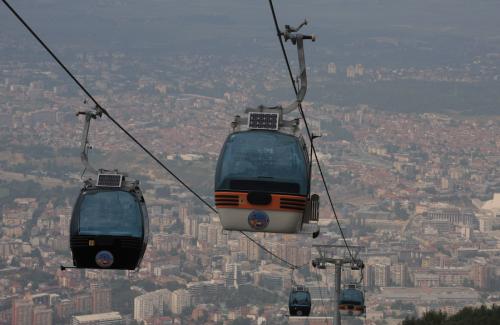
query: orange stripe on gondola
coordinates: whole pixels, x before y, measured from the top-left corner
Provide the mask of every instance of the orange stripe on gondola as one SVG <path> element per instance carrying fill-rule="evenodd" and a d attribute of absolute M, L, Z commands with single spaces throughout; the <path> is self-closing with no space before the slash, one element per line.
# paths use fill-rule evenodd
<path fill-rule="evenodd" d="M 257 205 L 249 203 L 247 199 L 247 192 L 215 192 L 215 202 L 217 208 L 233 208 L 257 210 L 293 211 L 304 211 L 306 204 L 306 198 L 303 196 L 276 194 L 271 194 L 271 203 L 266 205 Z"/>

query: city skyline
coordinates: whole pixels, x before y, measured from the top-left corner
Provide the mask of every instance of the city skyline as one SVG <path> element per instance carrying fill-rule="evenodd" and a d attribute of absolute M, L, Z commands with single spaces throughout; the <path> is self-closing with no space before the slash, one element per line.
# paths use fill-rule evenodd
<path fill-rule="evenodd" d="M 416 38 L 396 37 L 390 27 L 372 39 L 358 29 L 342 49 L 306 43 L 310 89 L 303 106 L 313 133 L 322 136 L 314 142 L 343 229 L 349 244 L 363 246 L 362 258 L 366 266 L 363 280 L 367 310 L 366 324 L 396 324 L 408 316 L 420 315 L 429 310 L 441 310 L 453 315 L 466 306 L 498 304 L 500 288 L 500 110 L 498 96 L 500 49 L 497 41 L 476 35 L 468 39 L 460 27 L 460 39 L 445 29 L 439 32 L 451 49 L 468 43 L 476 36 L 477 46 L 445 62 L 446 53 L 429 40 L 418 44 L 422 29 L 419 24 Z M 317 256 L 311 244 L 334 244 L 343 242 L 316 168 L 312 168 L 312 192 L 320 194 L 320 236 L 316 239 L 298 235 L 252 234 L 255 239 L 275 255 L 300 268 L 292 274 L 285 265 L 236 232 L 223 231 L 219 218 L 146 156 L 104 117 L 93 122 L 90 134 L 91 160 L 96 166 L 122 170 L 140 181 L 150 217 L 150 241 L 138 271 L 60 270 L 59 265 L 72 265 L 69 243 L 69 225 L 74 202 L 82 184 L 79 144 L 83 122 L 73 114 L 92 107 L 44 53 L 25 53 L 35 42 L 13 31 L 14 20 L 2 20 L 11 30 L 0 34 L 0 72 L 0 133 L 4 139 L 0 147 L 0 324 L 286 324 L 288 294 L 294 281 L 309 287 L 313 302 L 312 315 L 332 315 L 333 269 L 318 271 L 309 262 Z M 62 32 L 58 49 L 77 76 L 121 124 L 150 149 L 184 181 L 212 205 L 215 165 L 225 137 L 230 133 L 233 116 L 252 106 L 286 104 L 294 97 L 278 52 L 267 58 L 260 54 L 236 55 L 184 48 L 183 54 L 152 53 L 146 61 L 142 52 L 113 47 L 98 49 L 77 45 Z M 423 55 L 416 61 L 401 61 L 401 50 L 414 47 L 437 55 L 432 63 Z M 136 7 L 132 1 L 100 3 L 103 12 L 120 5 L 120 17 Z M 241 9 L 240 3 L 224 12 L 221 24 L 236 24 L 230 12 Z M 277 40 L 253 41 L 251 47 L 278 48 Z M 334 4 L 357 16 L 364 2 L 343 7 L 341 1 Z M 307 11 L 293 2 L 282 15 Z M 356 275 L 344 269 L 342 283 L 346 286 Z M 218 26 L 209 12 L 198 22 Z M 36 2 L 35 6 L 46 9 L 60 1 Z M 67 17 L 71 5 L 53 14 Z M 497 26 L 487 20 L 482 26 L 492 32 Z M 315 20 L 328 15 L 313 8 Z M 318 23 L 318 31 L 327 31 L 328 22 Z M 351 59 L 345 49 L 350 46 L 357 49 Z M 385 50 L 394 61 L 380 59 Z M 387 101 L 389 92 L 402 93 Z M 345 320 L 345 324 L 358 324 L 360 320 Z M 187 7 L 178 6 L 183 16 Z M 260 25 L 255 31 L 270 30 Z M 160 1 L 153 6 L 167 6 Z"/>

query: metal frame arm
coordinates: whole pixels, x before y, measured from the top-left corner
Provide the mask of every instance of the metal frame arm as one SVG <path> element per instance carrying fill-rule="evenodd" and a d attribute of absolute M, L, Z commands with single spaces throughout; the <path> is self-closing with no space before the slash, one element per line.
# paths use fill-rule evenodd
<path fill-rule="evenodd" d="M 84 165 L 85 171 L 88 171 L 96 175 L 98 174 L 98 171 L 89 163 L 88 158 L 88 151 L 91 147 L 88 140 L 88 136 L 90 125 L 91 120 L 96 118 L 96 117 L 101 115 L 99 113 L 95 113 L 91 111 L 86 111 L 84 112 L 79 112 L 76 114 L 77 116 L 81 115 L 85 115 L 84 127 L 81 139 L 80 151 L 80 156 L 82 164 Z"/>
<path fill-rule="evenodd" d="M 285 42 L 289 40 L 297 47 L 299 66 L 299 87 L 296 98 L 296 103 L 301 103 L 303 100 L 307 91 L 307 77 L 306 68 L 304 47 L 303 40 L 311 40 L 314 42 L 317 38 L 313 35 L 307 35 L 299 33 L 298 32 L 304 25 L 308 25 L 306 20 L 296 28 L 292 27 L 288 25 L 285 26 L 285 32 L 281 32 L 281 34 L 284 38 Z M 297 106 L 293 104 L 288 107 L 292 110 Z"/>
<path fill-rule="evenodd" d="M 305 59 L 304 49 L 303 42 L 303 36 L 305 36 L 301 34 L 297 34 L 296 43 L 298 52 L 299 68 L 299 90 L 297 96 L 297 101 L 300 102 L 303 100 L 307 91 L 307 77 Z"/>

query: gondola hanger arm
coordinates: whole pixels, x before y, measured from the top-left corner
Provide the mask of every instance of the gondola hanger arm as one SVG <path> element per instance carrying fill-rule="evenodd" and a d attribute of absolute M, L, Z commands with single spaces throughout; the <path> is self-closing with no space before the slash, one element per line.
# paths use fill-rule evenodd
<path fill-rule="evenodd" d="M 80 149 L 80 155 L 81 161 L 84 166 L 85 170 L 95 175 L 99 172 L 91 165 L 88 159 L 88 150 L 92 148 L 88 140 L 88 136 L 90 125 L 91 120 L 101 116 L 103 112 L 96 108 L 96 112 L 92 111 L 80 111 L 76 114 L 77 116 L 81 115 L 85 115 L 84 128 L 82 133 Z"/>
<path fill-rule="evenodd" d="M 286 43 L 289 39 L 293 45 L 296 45 L 297 49 L 299 65 L 299 74 L 297 78 L 298 83 L 299 87 L 298 91 L 296 95 L 296 100 L 288 106 L 283 108 L 283 114 L 288 113 L 298 108 L 298 107 L 302 102 L 305 97 L 307 90 L 307 75 L 306 68 L 304 47 L 303 40 L 311 40 L 314 42 L 316 39 L 315 35 L 308 35 L 297 32 L 304 26 L 307 25 L 307 20 L 305 20 L 297 27 L 292 27 L 289 25 L 285 25 L 285 31 L 283 32 L 279 31 Z"/>

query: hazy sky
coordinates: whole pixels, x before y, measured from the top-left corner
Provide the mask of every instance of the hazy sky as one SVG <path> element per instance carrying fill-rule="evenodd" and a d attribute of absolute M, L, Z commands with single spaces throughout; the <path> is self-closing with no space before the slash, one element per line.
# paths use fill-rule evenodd
<path fill-rule="evenodd" d="M 311 22 L 302 32 L 316 34 L 318 39 L 314 45 L 306 44 L 307 65 L 317 72 L 311 75 L 310 98 L 343 105 L 367 104 L 388 109 L 411 111 L 426 110 L 450 110 L 495 112 L 498 108 L 498 81 L 486 80 L 484 84 L 440 83 L 438 88 L 428 80 L 419 84 L 397 81 L 399 88 L 395 97 L 393 84 L 384 83 L 356 85 L 333 78 L 312 84 L 319 71 L 326 72 L 326 63 L 335 62 L 339 67 L 339 75 L 344 76 L 347 65 L 362 63 L 367 68 L 406 68 L 429 69 L 448 67 L 463 71 L 473 65 L 477 71 L 480 67 L 473 64 L 477 57 L 488 57 L 488 68 L 500 66 L 500 0 L 318 0 L 314 1 L 274 0 L 280 25 L 289 24 L 296 25 L 306 18 Z M 156 69 L 158 60 L 180 54 L 204 56 L 214 54 L 219 58 L 241 59 L 241 64 L 256 59 L 274 60 L 284 69 L 282 58 L 267 0 L 11 0 L 11 2 L 67 64 L 79 63 L 75 53 L 122 52 L 145 64 L 152 64 L 139 73 L 147 74 Z M 48 56 L 7 10 L 0 4 L 0 58 L 31 61 L 48 60 Z M 223 84 L 211 95 L 220 96 L 226 89 Z M 290 51 L 290 57 L 295 60 L 296 54 Z"/>
<path fill-rule="evenodd" d="M 267 0 L 89 0 L 85 1 L 69 0 L 11 0 L 11 2 L 48 41 L 62 45 L 80 45 L 88 47 L 124 49 L 137 48 L 159 48 L 180 51 L 207 53 L 218 49 L 224 53 L 242 51 L 264 51 L 266 45 L 275 47 L 275 36 Z M 424 42 L 441 37 L 467 42 L 472 39 L 500 47 L 500 2 L 493 0 L 354 0 L 345 1 L 325 0 L 308 1 L 287 0 L 274 0 L 280 24 L 296 24 L 306 16 L 311 22 L 308 30 L 318 35 L 318 49 L 339 49 L 357 41 L 374 37 L 393 37 L 399 39 L 412 39 Z M 0 11 L 0 36 L 4 37 L 14 31 L 16 37 L 26 36 L 25 30 L 19 35 L 20 26 L 2 4 Z M 259 40 L 260 45 L 256 47 L 255 40 Z"/>

